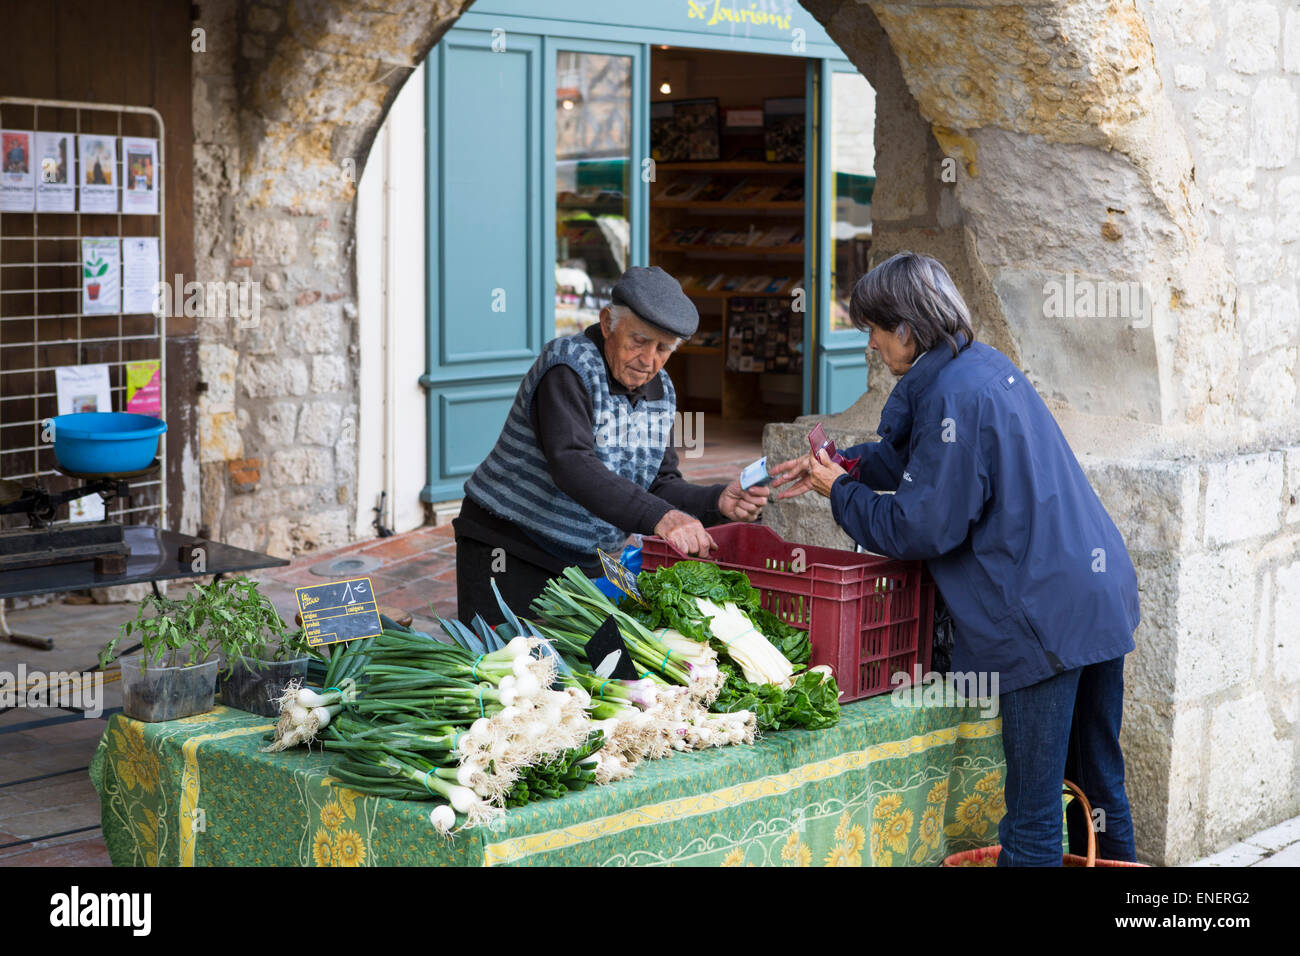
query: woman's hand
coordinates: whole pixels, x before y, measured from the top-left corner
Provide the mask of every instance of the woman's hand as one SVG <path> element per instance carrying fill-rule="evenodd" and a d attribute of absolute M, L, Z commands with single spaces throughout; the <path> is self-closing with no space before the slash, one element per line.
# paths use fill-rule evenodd
<path fill-rule="evenodd" d="M 834 482 L 841 476 L 847 474 L 845 469 L 831 461 L 825 449 L 820 449 L 815 453 L 811 453 L 807 461 L 809 478 L 812 488 L 825 497 L 829 497 Z"/>
<path fill-rule="evenodd" d="M 734 479 L 722 492 L 718 501 L 718 509 L 728 520 L 746 522 L 755 520 L 769 499 L 770 491 L 769 487 L 753 487 L 747 490 L 741 488 L 739 479 Z"/>
<path fill-rule="evenodd" d="M 782 463 L 768 472 L 776 477 L 771 487 L 773 492 L 783 488 L 783 492 L 775 496 L 777 500 L 795 497 L 811 490 L 812 486 L 809 471 L 809 460 L 805 457 L 799 457 Z"/>

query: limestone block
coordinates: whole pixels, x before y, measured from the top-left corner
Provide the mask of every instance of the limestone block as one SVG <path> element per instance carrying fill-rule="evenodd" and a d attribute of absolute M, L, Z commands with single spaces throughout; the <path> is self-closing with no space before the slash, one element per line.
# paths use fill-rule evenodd
<path fill-rule="evenodd" d="M 1204 67 L 1194 64 L 1179 63 L 1174 65 L 1174 82 L 1179 89 L 1188 90 L 1201 90 L 1206 84 L 1206 73 Z"/>
<path fill-rule="evenodd" d="M 1242 74 L 1256 74 L 1274 69 L 1277 63 L 1280 34 L 1280 22 L 1276 5 L 1266 2 L 1237 2 L 1228 7 L 1225 52 L 1227 64 Z"/>
<path fill-rule="evenodd" d="M 1275 235 L 1280 243 L 1289 243 L 1300 240 L 1300 177 L 1292 176 L 1280 180 L 1277 185 L 1277 200 L 1275 206 L 1277 214 Z"/>
<path fill-rule="evenodd" d="M 241 432 L 238 427 L 236 414 L 232 411 L 213 412 L 205 415 L 201 410 L 199 418 L 199 431 L 200 463 L 219 462 L 243 457 L 244 451 Z"/>
<path fill-rule="evenodd" d="M 1285 348 L 1272 351 L 1255 369 L 1249 380 L 1242 411 L 1248 416 L 1263 421 L 1283 418 L 1293 413 L 1297 392 L 1296 370 L 1297 364 L 1297 348 Z"/>
<path fill-rule="evenodd" d="M 1196 467 L 1174 461 L 1107 461 L 1103 459 L 1089 459 L 1082 463 L 1089 481 L 1122 535 L 1129 551 L 1179 551 L 1195 546 L 1199 476 Z"/>
<path fill-rule="evenodd" d="M 1292 779 L 1296 760 L 1293 741 L 1279 738 L 1275 724 L 1269 714 L 1266 694 L 1259 690 L 1252 690 L 1239 698 L 1223 702 L 1215 707 L 1211 719 L 1208 752 L 1210 761 L 1204 829 L 1212 845 L 1218 846 L 1254 832 L 1264 823 L 1277 821 L 1294 802 L 1293 790 L 1286 782 Z"/>
<path fill-rule="evenodd" d="M 1254 646 L 1252 623 L 1255 604 L 1256 575 L 1251 553 L 1235 548 L 1184 555 L 1179 562 L 1177 583 L 1178 591 L 1175 618 L 1179 632 L 1172 650 L 1176 653 L 1174 697 L 1177 701 L 1200 698 L 1224 687 L 1238 684 L 1250 679 Z"/>
<path fill-rule="evenodd" d="M 300 485 L 316 485 L 330 483 L 333 478 L 333 462 L 332 455 L 327 449 L 298 447 L 274 452 L 270 459 L 269 476 L 272 487 L 282 487 Z"/>
<path fill-rule="evenodd" d="M 348 385 L 348 370 L 346 358 L 336 354 L 314 355 L 311 361 L 311 390 L 319 395 L 345 390 Z"/>
<path fill-rule="evenodd" d="M 1297 131 L 1300 126 L 1300 105 L 1292 81 L 1282 77 L 1266 77 L 1259 82 L 1251 102 L 1251 156 L 1254 164 L 1264 168 L 1279 168 L 1287 166 L 1296 155 Z"/>
<path fill-rule="evenodd" d="M 276 264 L 286 266 L 294 262 L 298 255 L 299 233 L 294 221 L 289 219 L 277 219 L 259 218 L 252 226 L 249 244 L 249 253 L 255 261 L 263 265 Z"/>
<path fill-rule="evenodd" d="M 296 358 L 270 359 L 250 358 L 243 363 L 239 376 L 245 395 L 251 398 L 279 398 L 306 395 L 309 383 L 309 373 L 305 361 Z"/>
<path fill-rule="evenodd" d="M 1199 833 L 1199 793 L 1206 769 L 1202 764 L 1206 722 L 1204 709 L 1184 705 L 1175 710 L 1169 731 L 1169 767 L 1164 801 L 1168 842 L 1164 865 L 1183 865 L 1198 856 L 1203 849 L 1195 845 L 1195 835 Z"/>
<path fill-rule="evenodd" d="M 1270 285 L 1255 290 L 1251 295 L 1250 316 L 1244 327 L 1243 340 L 1247 355 L 1256 356 L 1271 348 L 1292 345 L 1300 328 L 1300 301 L 1294 288 L 1277 285 Z"/>
<path fill-rule="evenodd" d="M 1232 102 L 1224 96 L 1208 95 L 1198 101 L 1192 113 L 1197 145 L 1202 156 L 1222 166 L 1246 163 L 1250 139 L 1247 110 L 1244 105 Z"/>
<path fill-rule="evenodd" d="M 1287 683 L 1300 682 L 1300 559 L 1277 569 L 1275 576 L 1275 593 L 1272 611 L 1273 631 L 1273 675 L 1277 680 Z"/>
<path fill-rule="evenodd" d="M 321 401 L 310 401 L 303 404 L 298 424 L 298 440 L 305 444 L 312 445 L 333 446 L 339 431 L 340 408 L 336 403 Z"/>
<path fill-rule="evenodd" d="M 233 411 L 235 400 L 235 379 L 238 356 L 237 351 L 221 343 L 200 343 L 198 365 L 208 390 L 200 395 L 200 410 L 206 409 L 210 411 Z"/>
<path fill-rule="evenodd" d="M 257 542 L 251 526 L 245 523 L 223 533 L 223 541 L 233 547 L 250 550 L 255 549 Z"/>
<path fill-rule="evenodd" d="M 1224 205 L 1231 205 L 1247 211 L 1258 209 L 1260 205 L 1260 198 L 1256 190 L 1256 171 L 1250 167 L 1227 167 L 1218 170 L 1208 176 L 1207 193 L 1212 202 L 1211 209 L 1222 213 Z"/>
<path fill-rule="evenodd" d="M 298 404 L 291 402 L 275 402 L 265 404 L 257 426 L 264 443 L 264 447 L 269 450 L 286 448 L 294 443 L 299 409 Z"/>
<path fill-rule="evenodd" d="M 1277 451 L 1237 457 L 1209 463 L 1205 466 L 1206 478 L 1205 528 L 1204 543 L 1207 547 L 1218 547 L 1224 544 L 1271 534 L 1280 527 L 1279 508 L 1283 483 L 1283 455 Z"/>
<path fill-rule="evenodd" d="M 1283 63 L 1284 69 L 1292 73 L 1300 73 L 1300 7 L 1293 6 L 1286 11 L 1284 26 L 1283 55 Z"/>
<path fill-rule="evenodd" d="M 344 328 L 343 311 L 340 303 L 319 300 L 307 305 L 294 307 L 290 312 L 286 340 L 311 353 L 327 353 L 340 351 L 344 344 Z"/>
<path fill-rule="evenodd" d="M 1182 2 L 1167 4 L 1156 4 L 1152 12 L 1153 17 L 1179 45 L 1195 51 L 1207 52 L 1213 48 L 1217 35 L 1215 20 L 1209 0 L 1182 0 Z"/>
<path fill-rule="evenodd" d="M 329 275 L 341 275 L 347 271 L 347 264 L 340 260 L 340 245 L 337 237 L 328 230 L 321 230 L 314 233 L 310 249 L 313 267 L 319 272 Z"/>

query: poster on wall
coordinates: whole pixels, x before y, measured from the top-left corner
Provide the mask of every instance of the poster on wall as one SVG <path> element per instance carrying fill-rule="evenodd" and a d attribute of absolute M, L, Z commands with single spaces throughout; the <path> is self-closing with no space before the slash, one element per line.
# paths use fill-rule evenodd
<path fill-rule="evenodd" d="M 713 97 L 687 100 L 653 102 L 650 110 L 651 132 L 651 155 L 656 162 L 697 161 L 718 161 L 720 156 L 719 113 L 718 100 Z"/>
<path fill-rule="evenodd" d="M 32 132 L 5 129 L 0 132 L 0 211 L 13 212 L 32 212 L 35 207 L 35 197 L 32 152 Z"/>
<path fill-rule="evenodd" d="M 804 97 L 768 98 L 764 102 L 764 145 L 767 162 L 779 162 L 800 163 L 804 162 L 806 134 L 806 109 Z"/>
<path fill-rule="evenodd" d="M 143 314 L 154 313 L 157 299 L 155 289 L 160 283 L 159 237 L 127 237 L 122 240 L 122 259 L 123 314 Z"/>
<path fill-rule="evenodd" d="M 111 412 L 109 367 L 105 364 L 75 366 L 58 366 L 55 370 L 57 409 L 60 415 L 88 412 Z"/>
<path fill-rule="evenodd" d="M 82 288 L 82 311 L 86 314 L 117 313 L 121 311 L 121 253 L 118 238 L 83 238 L 81 242 Z"/>
<path fill-rule="evenodd" d="M 161 418 L 161 375 L 160 360 L 151 360 L 126 364 L 126 404 L 125 408 L 126 412 Z"/>
<path fill-rule="evenodd" d="M 124 173 L 122 187 L 122 213 L 153 215 L 158 214 L 157 168 L 158 141 L 154 139 L 123 137 L 122 144 Z"/>
<path fill-rule="evenodd" d="M 116 172 L 116 139 L 111 136 L 92 134 L 78 135 L 80 175 L 80 211 L 89 213 L 100 212 L 114 213 L 118 211 Z"/>
<path fill-rule="evenodd" d="M 35 137 L 36 211 L 41 212 L 74 212 L 76 207 L 76 185 L 74 179 L 73 134 L 49 132 L 36 132 Z"/>

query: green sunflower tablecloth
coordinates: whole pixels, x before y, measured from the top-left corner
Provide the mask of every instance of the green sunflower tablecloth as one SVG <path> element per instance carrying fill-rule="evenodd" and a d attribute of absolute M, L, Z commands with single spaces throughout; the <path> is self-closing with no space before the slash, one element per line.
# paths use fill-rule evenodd
<path fill-rule="evenodd" d="M 114 865 L 282 865 L 327 866 L 412 865 L 580 865 L 867 866 L 936 865 L 950 852 L 997 843 L 997 822 L 1004 812 L 1000 719 L 983 717 L 977 707 L 899 706 L 887 695 L 844 706 L 841 724 L 826 731 L 771 733 L 754 745 L 722 748 L 642 763 L 631 779 L 511 810 L 491 829 L 465 830 L 450 839 L 438 835 L 428 819 L 432 804 L 361 796 L 330 779 L 330 755 L 317 752 L 260 753 L 272 721 L 220 706 L 210 714 L 148 725 L 116 714 L 110 721 L 89 769 L 101 798 L 103 833 Z"/>

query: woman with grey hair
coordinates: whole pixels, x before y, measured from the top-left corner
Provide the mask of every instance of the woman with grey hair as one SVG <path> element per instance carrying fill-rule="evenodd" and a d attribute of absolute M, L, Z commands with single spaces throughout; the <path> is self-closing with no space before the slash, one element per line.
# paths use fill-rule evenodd
<path fill-rule="evenodd" d="M 873 553 L 925 562 L 956 622 L 953 670 L 986 672 L 998 691 L 1007 768 L 999 866 L 1059 866 L 1061 862 L 1060 790 L 1063 777 L 1076 782 L 1104 815 L 1097 835 L 1101 856 L 1132 862 L 1135 852 L 1119 734 L 1122 712 L 1124 655 L 1133 649 L 1139 614 L 1136 574 L 1122 538 L 1090 485 L 1052 415 L 1022 372 L 997 350 L 974 340 L 968 308 L 942 265 L 932 258 L 900 252 L 860 279 L 850 300 L 850 317 L 899 380 L 884 407 L 878 431 L 881 440 L 842 451 L 851 472 L 829 460 L 824 450 L 776 467 L 784 499 L 812 489 L 830 498 L 833 518 L 854 540 Z M 1070 818 L 1070 843 L 1080 853 L 1090 821 Z"/>

